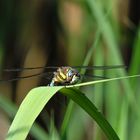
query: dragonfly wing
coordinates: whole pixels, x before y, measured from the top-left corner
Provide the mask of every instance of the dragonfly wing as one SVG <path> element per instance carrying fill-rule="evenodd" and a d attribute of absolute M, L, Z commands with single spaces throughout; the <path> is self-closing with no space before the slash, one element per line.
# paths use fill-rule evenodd
<path fill-rule="evenodd" d="M 109 66 L 71 66 L 72 68 L 81 69 L 81 68 L 84 69 L 82 68 L 86 69 L 90 69 L 101 70 L 116 69 L 122 68 L 126 68 L 126 66 L 124 65 L 111 65 Z M 40 66 L 42 67 L 35 67 L 21 68 L 5 69 L 2 71 L 9 72 L 15 72 L 27 70 L 31 70 L 42 69 L 46 69 L 51 70 L 58 69 L 60 67 L 68 67 L 66 66 L 50 66 L 44 67 Z"/>
<path fill-rule="evenodd" d="M 24 79 L 33 78 L 37 76 L 40 76 L 46 79 L 50 79 L 49 80 L 52 78 L 53 74 L 53 72 L 41 72 L 43 73 L 39 73 L 31 75 L 24 76 L 18 77 L 12 79 L 4 80 L 0 80 L 0 82 L 11 82 L 20 80 Z"/>
<path fill-rule="evenodd" d="M 111 66 L 75 66 L 72 68 L 81 69 L 81 68 L 88 69 L 101 70 L 117 69 L 124 68 L 128 68 L 124 65 L 111 65 L 113 66 L 109 65 Z"/>
<path fill-rule="evenodd" d="M 35 67 L 21 68 L 15 68 L 11 69 L 13 68 L 7 69 L 2 70 L 5 72 L 17 72 L 26 70 L 30 70 L 43 69 L 47 69 L 51 70 L 52 69 L 56 69 L 60 67 L 54 66 L 50 66 L 48 67 Z"/>

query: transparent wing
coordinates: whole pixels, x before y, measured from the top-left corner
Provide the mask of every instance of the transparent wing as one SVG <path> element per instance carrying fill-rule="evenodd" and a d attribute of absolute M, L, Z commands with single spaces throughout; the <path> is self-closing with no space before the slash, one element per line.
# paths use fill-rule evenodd
<path fill-rule="evenodd" d="M 123 68 L 128 68 L 124 65 L 111 65 L 109 66 L 72 66 L 72 68 L 79 69 L 83 69 L 84 68 L 85 69 L 89 69 L 102 70 L 116 69 Z M 33 67 L 23 68 L 19 68 L 13 69 L 15 68 L 11 69 L 5 69 L 2 71 L 9 72 L 15 72 L 27 70 L 43 69 L 47 69 L 51 70 L 52 69 L 56 69 L 60 67 L 68 67 L 66 66 L 49 66 L 45 67 Z"/>
<path fill-rule="evenodd" d="M 19 80 L 24 79 L 32 78 L 38 76 L 44 76 L 46 80 L 47 79 L 51 79 L 53 74 L 53 72 L 41 72 L 43 73 L 39 73 L 31 75 L 24 76 L 18 77 L 12 79 L 4 80 L 0 80 L 0 83 L 7 82 L 11 82 Z"/>
<path fill-rule="evenodd" d="M 103 70 L 114 69 L 127 68 L 125 65 L 112 65 L 108 66 L 75 66 L 72 68 L 78 68 L 76 69 L 81 68 L 92 69 L 99 70 Z"/>
<path fill-rule="evenodd" d="M 47 67 L 35 67 L 21 68 L 14 68 L 10 69 L 12 68 L 8 69 L 5 69 L 2 71 L 7 72 L 15 72 L 27 70 L 31 70 L 42 69 L 51 69 L 49 70 L 54 69 L 60 68 L 56 66 L 49 66 Z"/>

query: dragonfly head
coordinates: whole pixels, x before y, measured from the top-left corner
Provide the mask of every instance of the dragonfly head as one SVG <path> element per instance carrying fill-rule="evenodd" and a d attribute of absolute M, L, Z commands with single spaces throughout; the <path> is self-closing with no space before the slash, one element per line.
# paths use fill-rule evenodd
<path fill-rule="evenodd" d="M 79 73 L 76 69 L 75 69 L 72 68 L 68 70 L 67 74 L 67 78 L 70 83 L 70 84 L 74 84 L 78 82 L 79 81 L 81 77 Z"/>

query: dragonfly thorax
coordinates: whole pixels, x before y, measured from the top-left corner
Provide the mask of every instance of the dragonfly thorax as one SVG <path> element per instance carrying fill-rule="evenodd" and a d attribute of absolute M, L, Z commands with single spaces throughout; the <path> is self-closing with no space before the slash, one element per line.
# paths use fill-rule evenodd
<path fill-rule="evenodd" d="M 78 71 L 76 69 L 69 67 L 60 67 L 60 69 L 59 67 L 55 73 L 54 71 L 54 75 L 50 84 L 50 86 L 63 85 L 69 85 L 77 83 L 80 79 L 80 75 Z"/>

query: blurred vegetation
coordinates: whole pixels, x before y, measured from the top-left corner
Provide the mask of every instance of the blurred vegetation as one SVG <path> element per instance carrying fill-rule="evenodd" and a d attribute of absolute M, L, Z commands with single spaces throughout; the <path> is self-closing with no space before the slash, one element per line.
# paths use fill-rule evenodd
<path fill-rule="evenodd" d="M 3 72 L 3 69 L 8 68 L 15 68 L 45 66 L 58 66 L 67 65 L 72 66 L 85 64 L 86 65 L 114 65 L 123 64 L 127 66 L 127 70 L 92 71 L 93 74 L 102 75 L 109 77 L 117 77 L 125 75 L 140 74 L 140 28 L 139 23 L 140 19 L 139 8 L 139 1 L 125 0 L 124 1 L 118 0 L 111 1 L 111 0 L 104 1 L 90 0 L 60 0 L 62 1 L 52 0 L 29 1 L 23 0 L 18 1 L 16 0 L 1 0 L 0 3 L 0 72 L 0 79 L 8 79 L 43 72 L 43 70 L 37 70 L 35 71 L 7 73 Z M 121 140 L 139 140 L 140 134 L 140 112 L 138 108 L 140 103 L 139 86 L 139 78 L 135 79 L 125 80 L 121 82 L 116 81 L 82 88 L 87 94 L 91 101 L 95 103 L 98 108 L 105 116 L 117 133 Z M 37 131 L 33 131 L 28 137 L 28 139 L 39 139 L 42 135 L 55 140 L 60 139 L 60 129 L 63 124 L 63 119 L 69 114 L 69 119 L 66 130 L 67 130 L 65 139 L 72 140 L 102 140 L 106 139 L 99 127 L 91 119 L 88 115 L 75 104 L 72 103 L 67 100 L 61 95 L 57 94 L 43 110 L 36 121 L 37 125 Z M 49 81 L 43 77 L 36 77 L 26 80 L 19 80 L 15 82 L 0 83 L 0 140 L 3 140 L 7 132 L 16 111 L 14 106 L 18 107 L 30 89 L 42 85 L 46 85 Z M 10 104 L 11 108 L 8 105 Z"/>

